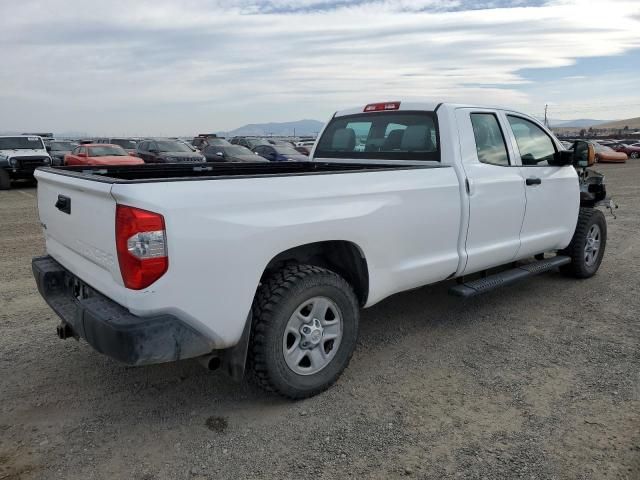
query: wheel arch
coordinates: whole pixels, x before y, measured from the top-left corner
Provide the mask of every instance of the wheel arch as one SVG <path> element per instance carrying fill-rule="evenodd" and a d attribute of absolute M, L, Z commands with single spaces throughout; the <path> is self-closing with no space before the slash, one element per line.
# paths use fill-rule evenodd
<path fill-rule="evenodd" d="M 329 240 L 304 244 L 293 247 L 281 252 L 273 257 L 266 266 L 261 277 L 261 281 L 271 273 L 288 265 L 295 264 L 306 264 L 326 268 L 342 276 L 353 288 L 361 306 L 366 304 L 369 293 L 369 273 L 367 261 L 363 251 L 358 245 L 350 241 L 342 240 Z"/>

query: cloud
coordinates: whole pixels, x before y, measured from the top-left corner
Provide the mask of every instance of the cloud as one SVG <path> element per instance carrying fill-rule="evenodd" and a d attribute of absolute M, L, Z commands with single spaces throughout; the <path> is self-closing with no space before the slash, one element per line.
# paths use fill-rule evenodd
<path fill-rule="evenodd" d="M 590 2 L 581 0 L 557 0 L 542 5 L 538 2 L 476 2 L 421 0 L 377 1 L 306 0 L 236 1 L 189 0 L 179 3 L 167 0 L 129 2 L 121 0 L 88 3 L 78 0 L 21 1 L 0 4 L 0 17 L 5 19 L 0 50 L 0 129 L 87 129 L 95 133 L 186 134 L 199 130 L 228 129 L 243 123 L 314 117 L 322 119 L 338 108 L 377 100 L 418 97 L 479 103 L 498 103 L 531 110 L 538 94 L 529 93 L 529 81 L 519 73 L 524 69 L 565 67 L 584 57 L 619 55 L 640 47 L 638 8 L 635 1 Z"/>

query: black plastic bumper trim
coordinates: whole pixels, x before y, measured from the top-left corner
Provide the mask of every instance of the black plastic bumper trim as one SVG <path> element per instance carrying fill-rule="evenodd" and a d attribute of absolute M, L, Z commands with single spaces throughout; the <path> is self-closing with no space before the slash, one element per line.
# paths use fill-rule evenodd
<path fill-rule="evenodd" d="M 69 325 L 75 335 L 82 337 L 97 351 L 128 365 L 140 365 L 162 363 L 209 354 L 212 350 L 210 343 L 204 336 L 174 316 L 170 315 L 161 315 L 150 317 L 139 317 L 132 314 L 125 308 L 96 291 L 65 269 L 49 255 L 32 259 L 32 268 L 39 292 L 48 304 L 62 320 L 63 325 Z"/>

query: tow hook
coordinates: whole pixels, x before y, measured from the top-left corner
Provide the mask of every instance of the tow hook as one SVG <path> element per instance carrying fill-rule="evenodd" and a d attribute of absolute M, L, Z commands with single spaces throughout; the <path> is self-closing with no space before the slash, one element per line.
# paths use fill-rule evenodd
<path fill-rule="evenodd" d="M 61 339 L 67 339 L 73 337 L 75 337 L 73 330 L 69 324 L 65 323 L 62 323 L 56 327 L 57 336 Z"/>

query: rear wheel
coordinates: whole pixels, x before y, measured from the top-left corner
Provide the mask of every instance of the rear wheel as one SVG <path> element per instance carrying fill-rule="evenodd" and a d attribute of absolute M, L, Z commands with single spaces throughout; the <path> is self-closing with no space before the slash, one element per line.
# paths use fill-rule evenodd
<path fill-rule="evenodd" d="M 9 174 L 6 170 L 0 169 L 0 190 L 6 190 L 10 189 L 11 185 L 10 175 Z"/>
<path fill-rule="evenodd" d="M 358 329 L 359 309 L 357 299 L 351 287 L 342 277 L 327 269 L 309 265 L 288 266 L 276 273 L 260 286 L 254 302 L 253 313 L 254 322 L 249 357 L 257 381 L 263 388 L 293 399 L 310 397 L 326 389 L 336 381 L 348 364 L 355 348 Z"/>
<path fill-rule="evenodd" d="M 599 268 L 605 251 L 607 235 L 607 227 L 605 218 L 602 212 L 598 210 L 590 208 L 581 208 L 578 221 L 574 235 L 569 245 L 561 254 L 570 256 L 572 260 L 570 264 L 560 268 L 562 272 L 573 276 L 577 278 L 588 278 L 594 275 Z"/>

